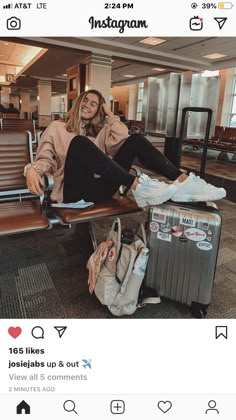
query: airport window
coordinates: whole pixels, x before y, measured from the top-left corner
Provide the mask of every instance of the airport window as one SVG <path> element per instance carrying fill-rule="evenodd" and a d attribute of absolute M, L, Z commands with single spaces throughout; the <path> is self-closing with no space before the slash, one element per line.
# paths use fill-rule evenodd
<path fill-rule="evenodd" d="M 76 78 L 71 78 L 70 81 L 70 91 L 72 91 L 76 90 Z"/>
<path fill-rule="evenodd" d="M 236 127 L 236 68 L 235 71 L 233 86 L 232 92 L 230 105 L 230 109 L 228 121 L 228 126 L 231 127 Z"/>
<path fill-rule="evenodd" d="M 75 99 L 70 99 L 69 102 L 69 109 L 71 109 L 74 103 Z"/>
<path fill-rule="evenodd" d="M 137 110 L 136 115 L 136 119 L 137 121 L 141 121 L 142 119 L 142 105 L 143 101 L 144 87 L 144 82 L 141 82 L 140 84 L 139 82 L 138 95 Z"/>

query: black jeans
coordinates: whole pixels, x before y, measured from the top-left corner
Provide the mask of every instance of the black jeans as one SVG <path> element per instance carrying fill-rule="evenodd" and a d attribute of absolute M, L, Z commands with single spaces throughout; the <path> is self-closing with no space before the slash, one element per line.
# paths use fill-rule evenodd
<path fill-rule="evenodd" d="M 128 137 L 112 160 L 106 155 L 95 145 L 90 140 L 83 136 L 77 136 L 72 139 L 66 157 L 64 173 L 64 202 L 75 202 L 83 199 L 86 201 L 98 202 L 106 199 L 110 199 L 117 191 L 121 184 L 130 187 L 133 183 L 136 177 L 129 172 L 135 158 L 138 158 L 141 164 L 147 169 L 151 170 L 164 176 L 171 180 L 175 180 L 182 172 L 179 170 L 158 150 L 143 136 L 139 134 L 134 134 Z M 101 175 L 97 178 L 94 174 Z"/>

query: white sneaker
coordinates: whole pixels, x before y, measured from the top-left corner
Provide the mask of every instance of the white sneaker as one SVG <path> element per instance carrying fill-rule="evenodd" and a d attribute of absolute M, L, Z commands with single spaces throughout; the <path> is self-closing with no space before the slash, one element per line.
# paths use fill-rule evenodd
<path fill-rule="evenodd" d="M 224 188 L 219 188 L 207 183 L 202 179 L 198 176 L 191 172 L 186 180 L 180 183 L 177 179 L 173 184 L 177 187 L 177 192 L 172 196 L 171 200 L 175 202 L 192 202 L 213 201 L 218 200 L 223 198 L 226 196 L 226 192 Z"/>
<path fill-rule="evenodd" d="M 177 190 L 177 187 L 173 184 L 167 184 L 151 178 L 147 174 L 142 174 L 139 178 L 139 183 L 135 190 L 131 190 L 139 207 L 144 207 L 150 205 L 157 205 L 169 200 L 174 194 Z"/>

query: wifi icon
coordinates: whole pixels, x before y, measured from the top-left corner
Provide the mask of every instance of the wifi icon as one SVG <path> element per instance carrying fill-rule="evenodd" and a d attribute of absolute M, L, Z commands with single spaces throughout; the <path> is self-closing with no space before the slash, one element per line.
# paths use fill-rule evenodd
<path fill-rule="evenodd" d="M 13 7 L 13 5 L 11 2 L 10 4 L 5 5 L 4 4 L 3 9 L 9 9 Z"/>

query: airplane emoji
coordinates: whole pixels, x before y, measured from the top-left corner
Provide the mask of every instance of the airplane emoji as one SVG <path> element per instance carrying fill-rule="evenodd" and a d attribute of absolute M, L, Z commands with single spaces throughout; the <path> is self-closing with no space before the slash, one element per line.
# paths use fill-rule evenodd
<path fill-rule="evenodd" d="M 91 370 L 91 359 L 86 360 L 88 359 L 82 359 L 82 360 L 84 364 L 82 366 L 86 369 L 88 366 Z"/>

